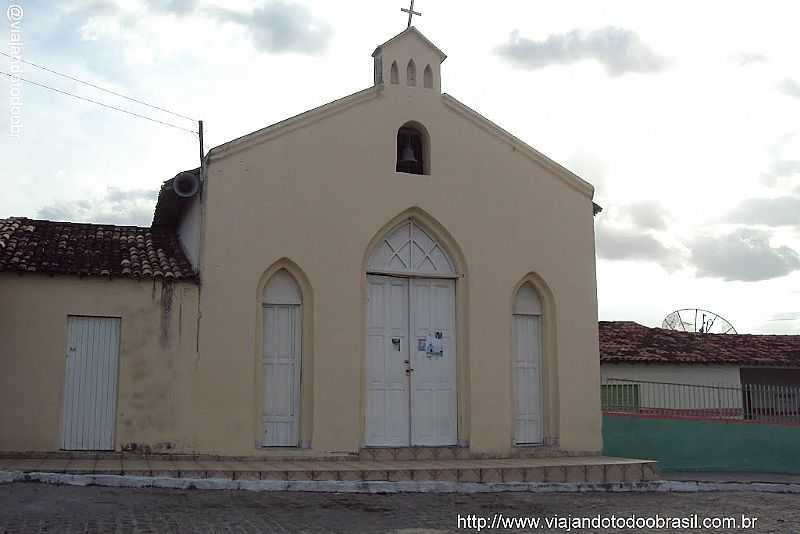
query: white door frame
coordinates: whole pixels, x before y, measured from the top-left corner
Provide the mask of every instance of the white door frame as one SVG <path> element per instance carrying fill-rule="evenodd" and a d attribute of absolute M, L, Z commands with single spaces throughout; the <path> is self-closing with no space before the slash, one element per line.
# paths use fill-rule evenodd
<path fill-rule="evenodd" d="M 407 357 L 405 361 L 407 366 L 407 415 L 406 422 L 408 430 L 405 442 L 401 444 L 380 445 L 370 444 L 367 439 L 367 428 L 365 423 L 363 441 L 365 447 L 398 446 L 426 446 L 415 443 L 414 436 L 414 401 L 413 403 L 415 371 L 413 367 L 417 351 L 417 336 L 414 331 L 413 298 L 413 284 L 415 280 L 451 280 L 453 285 L 452 322 L 451 344 L 449 348 L 454 355 L 452 369 L 452 379 L 455 411 L 454 418 L 455 435 L 452 443 L 440 446 L 458 445 L 458 413 L 459 409 L 458 394 L 458 367 L 456 302 L 457 276 L 449 275 L 445 276 L 417 275 L 402 273 L 372 272 L 368 271 L 366 275 L 368 284 L 369 277 L 386 277 L 406 279 L 407 303 Z M 369 402 L 367 391 L 367 378 L 364 384 L 366 402 Z M 369 356 L 368 338 L 365 343 L 367 359 Z M 369 409 L 367 405 L 365 413 L 365 418 Z M 367 338 L 369 335 L 369 328 L 367 324 Z"/>

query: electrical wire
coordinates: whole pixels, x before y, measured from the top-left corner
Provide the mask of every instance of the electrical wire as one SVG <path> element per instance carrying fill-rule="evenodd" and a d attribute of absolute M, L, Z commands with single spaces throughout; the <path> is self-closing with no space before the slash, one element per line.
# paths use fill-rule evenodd
<path fill-rule="evenodd" d="M 38 82 L 15 76 L 0 70 L 0 74 L 7 76 L 10 78 L 15 78 L 30 84 L 46 89 L 81 100 L 124 113 L 153 122 L 188 132 L 196 135 L 200 132 L 170 123 L 156 119 L 114 106 L 58 89 Z"/>
<path fill-rule="evenodd" d="M 47 67 L 28 61 L 4 52 L 0 51 L 0 55 L 2 55 L 51 73 L 94 88 L 142 105 L 191 121 L 196 122 L 198 120 L 145 102 L 97 85 L 80 79 L 67 74 L 62 73 Z"/>

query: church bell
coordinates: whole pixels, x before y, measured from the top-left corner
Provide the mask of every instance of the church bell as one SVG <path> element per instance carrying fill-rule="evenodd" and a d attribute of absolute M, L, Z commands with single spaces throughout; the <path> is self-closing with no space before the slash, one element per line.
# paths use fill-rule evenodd
<path fill-rule="evenodd" d="M 417 160 L 415 156 L 414 151 L 410 143 L 405 145 L 402 151 L 400 163 L 405 164 L 417 163 Z"/>

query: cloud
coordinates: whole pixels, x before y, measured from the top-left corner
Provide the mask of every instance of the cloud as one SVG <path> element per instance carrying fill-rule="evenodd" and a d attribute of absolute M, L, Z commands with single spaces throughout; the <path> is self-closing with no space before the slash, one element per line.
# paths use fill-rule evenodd
<path fill-rule="evenodd" d="M 761 328 L 761 330 L 773 334 L 789 334 L 796 335 L 800 333 L 800 312 L 784 312 L 774 314 L 768 319 L 765 322 Z"/>
<path fill-rule="evenodd" d="M 209 9 L 208 13 L 223 21 L 235 23 L 247 29 L 250 33 L 256 48 L 260 51 L 278 53 L 295 52 L 314 55 L 323 52 L 332 38 L 333 31 L 330 25 L 314 16 L 305 6 L 277 1 L 273 1 L 247 14 L 224 8 Z"/>
<path fill-rule="evenodd" d="M 119 7 L 118 3 L 112 0 L 91 0 L 84 2 L 75 2 L 71 5 L 63 1 L 67 11 L 82 13 L 87 16 L 120 16 L 125 14 L 126 10 Z M 198 0 L 143 0 L 143 5 L 149 13 L 161 14 L 164 13 L 172 13 L 178 15 L 185 15 L 194 11 L 198 4 Z"/>
<path fill-rule="evenodd" d="M 672 217 L 663 205 L 653 200 L 644 200 L 621 206 L 611 205 L 605 214 L 600 217 L 596 225 L 596 242 L 598 258 L 610 260 L 620 260 L 654 262 L 671 272 L 684 267 L 686 253 L 681 248 L 666 244 L 658 237 L 664 237 L 661 233 L 668 229 Z"/>
<path fill-rule="evenodd" d="M 37 218 L 51 220 L 77 222 L 89 222 L 103 224 L 149 226 L 152 220 L 153 211 L 158 194 L 158 190 L 123 190 L 109 186 L 104 196 L 90 200 L 67 201 L 59 202 L 41 208 L 37 214 Z"/>
<path fill-rule="evenodd" d="M 745 66 L 753 64 L 764 63 L 768 61 L 768 59 L 765 55 L 758 53 L 740 53 L 733 57 L 733 60 L 740 66 Z"/>
<path fill-rule="evenodd" d="M 509 42 L 496 48 L 496 53 L 516 67 L 528 70 L 540 69 L 552 65 L 565 65 L 586 60 L 594 60 L 603 65 L 610 76 L 614 77 L 629 73 L 654 73 L 666 69 L 669 62 L 657 54 L 633 31 L 614 27 L 606 27 L 592 31 L 574 30 L 567 33 L 550 35 L 546 40 L 537 41 L 521 37 L 517 31 L 511 33 Z"/>
<path fill-rule="evenodd" d="M 791 145 L 796 134 L 789 134 L 783 136 L 769 148 L 770 162 L 769 168 L 763 175 L 763 180 L 766 185 L 773 187 L 777 185 L 780 180 L 790 179 L 795 175 L 800 175 L 800 160 L 796 159 L 784 159 L 783 154 L 785 151 L 796 155 L 796 148 Z"/>
<path fill-rule="evenodd" d="M 604 160 L 591 153 L 584 151 L 579 151 L 572 156 L 567 162 L 567 167 L 579 176 L 593 185 L 595 189 L 595 199 L 606 194 L 607 190 L 606 176 L 607 174 L 607 166 Z"/>
<path fill-rule="evenodd" d="M 800 196 L 787 196 L 772 198 L 755 198 L 744 200 L 734 208 L 730 212 L 725 218 L 726 222 L 740 223 L 754 225 L 781 226 L 800 226 Z"/>
<path fill-rule="evenodd" d="M 772 162 L 768 171 L 764 174 L 767 184 L 774 185 L 779 178 L 787 178 L 800 173 L 800 160 L 789 160 L 777 159 Z"/>
<path fill-rule="evenodd" d="M 729 234 L 720 236 L 699 236 L 688 242 L 692 262 L 697 269 L 698 276 L 703 277 L 719 278 L 728 281 L 761 281 L 784 276 L 800 268 L 800 254 L 787 246 L 773 247 L 769 244 L 769 233 L 752 229 L 739 229 Z"/>
<path fill-rule="evenodd" d="M 775 314 L 771 316 L 769 320 L 770 322 L 785 321 L 800 321 L 800 311 L 796 311 L 794 312 L 784 312 Z"/>
<path fill-rule="evenodd" d="M 790 79 L 785 79 L 778 84 L 778 89 L 785 94 L 792 97 L 796 98 L 800 98 L 800 83 L 794 80 Z"/>
<path fill-rule="evenodd" d="M 149 8 L 178 15 L 185 15 L 194 11 L 197 6 L 197 0 L 147 0 L 146 4 Z"/>
<path fill-rule="evenodd" d="M 601 221 L 597 223 L 596 236 L 597 257 L 602 259 L 613 260 L 644 261 L 657 263 L 669 271 L 673 271 L 681 267 L 683 263 L 682 251 L 666 246 L 655 237 L 649 233 L 634 229 L 609 224 Z"/>
<path fill-rule="evenodd" d="M 640 229 L 666 230 L 671 217 L 669 213 L 665 207 L 656 201 L 641 201 L 627 206 L 623 208 L 624 213 L 628 216 L 633 224 Z"/>

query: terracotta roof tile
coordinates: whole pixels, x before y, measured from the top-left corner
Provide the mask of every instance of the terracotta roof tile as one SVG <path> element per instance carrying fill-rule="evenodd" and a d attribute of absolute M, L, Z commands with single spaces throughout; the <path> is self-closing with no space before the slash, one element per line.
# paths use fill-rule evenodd
<path fill-rule="evenodd" d="M 0 272 L 59 274 L 86 276 L 119 277 L 138 279 L 145 278 L 161 278 L 179 280 L 196 280 L 197 276 L 182 249 L 174 229 L 167 227 L 153 228 L 59 222 L 21 218 L 0 219 Z"/>
<path fill-rule="evenodd" d="M 621 321 L 617 322 L 599 321 L 599 339 L 601 363 L 693 364 L 800 367 L 800 335 L 699 334 L 647 327 L 634 322 Z"/>

